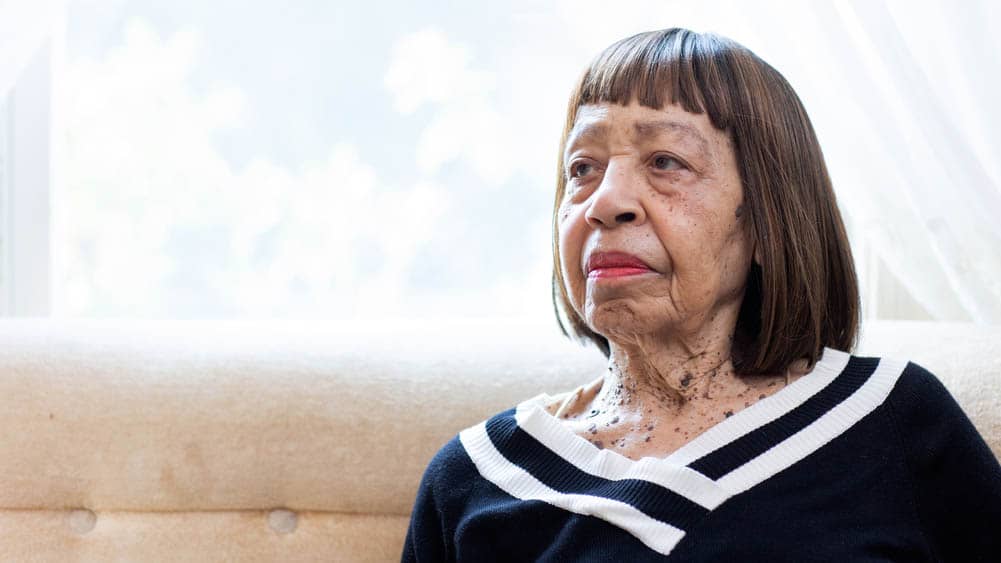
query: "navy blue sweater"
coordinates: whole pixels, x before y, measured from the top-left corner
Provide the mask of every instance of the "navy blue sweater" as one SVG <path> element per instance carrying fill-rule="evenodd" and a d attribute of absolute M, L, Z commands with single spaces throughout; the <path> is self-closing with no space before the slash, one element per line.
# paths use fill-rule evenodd
<path fill-rule="evenodd" d="M 854 356 L 827 348 L 814 369 L 788 386 L 721 421 L 667 457 L 635 461 L 596 446 L 572 432 L 543 408 L 554 399 L 542 394 L 460 433 L 437 453 L 424 474 L 415 503 L 402 557 L 403 562 L 490 561 L 822 561 L 1001 561 L 1001 465 L 952 396 L 935 376 L 915 363 Z"/>

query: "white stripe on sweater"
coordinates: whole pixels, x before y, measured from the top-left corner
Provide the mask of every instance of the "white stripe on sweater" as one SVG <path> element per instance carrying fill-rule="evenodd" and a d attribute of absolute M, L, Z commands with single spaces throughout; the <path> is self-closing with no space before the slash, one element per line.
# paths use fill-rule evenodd
<path fill-rule="evenodd" d="M 684 531 L 648 516 L 629 504 L 619 501 L 590 495 L 561 493 L 546 486 L 520 467 L 512 463 L 497 450 L 487 434 L 484 422 L 460 432 L 460 441 L 482 476 L 513 497 L 524 500 L 538 500 L 574 513 L 593 516 L 606 521 L 628 532 L 651 549 L 667 556 L 684 536 Z"/>
<path fill-rule="evenodd" d="M 851 395 L 813 422 L 788 438 L 745 464 L 717 480 L 717 483 L 733 495 L 747 490 L 789 467 L 842 434 L 884 402 L 907 365 L 906 361 L 883 358 L 864 384 Z"/>

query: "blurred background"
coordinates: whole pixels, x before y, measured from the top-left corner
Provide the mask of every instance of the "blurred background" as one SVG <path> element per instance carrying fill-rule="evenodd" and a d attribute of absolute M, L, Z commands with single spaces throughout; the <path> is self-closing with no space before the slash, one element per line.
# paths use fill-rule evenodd
<path fill-rule="evenodd" d="M 952 320 L 1001 325 L 1001 60 L 1001 9 L 996 1 L 620 1 L 399 2 L 126 0 L 0 1 L 0 315 L 106 318 L 322 319 L 471 316 L 552 319 L 550 227 L 557 146 L 568 94 L 579 72 L 600 49 L 631 33 L 672 26 L 722 33 L 749 47 L 783 73 L 800 95 L 816 127 L 851 236 L 862 284 L 865 318 Z"/>

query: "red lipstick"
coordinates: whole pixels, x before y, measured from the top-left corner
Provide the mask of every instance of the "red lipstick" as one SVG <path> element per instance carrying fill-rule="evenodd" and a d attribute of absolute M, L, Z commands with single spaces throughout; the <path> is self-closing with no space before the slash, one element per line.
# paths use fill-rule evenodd
<path fill-rule="evenodd" d="M 603 278 L 629 276 L 654 272 L 647 264 L 636 256 L 623 252 L 612 251 L 614 252 L 596 252 L 590 255 L 586 267 L 586 273 L 588 277 L 597 278 Z"/>

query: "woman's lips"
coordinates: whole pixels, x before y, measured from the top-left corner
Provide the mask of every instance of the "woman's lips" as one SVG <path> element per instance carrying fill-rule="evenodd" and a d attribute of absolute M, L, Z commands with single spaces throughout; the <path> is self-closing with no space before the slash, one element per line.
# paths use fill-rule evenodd
<path fill-rule="evenodd" d="M 650 273 L 653 271 L 647 268 L 627 267 L 610 267 L 608 268 L 597 268 L 589 272 L 588 277 L 593 278 L 607 278 L 631 276 L 636 275 Z"/>
<path fill-rule="evenodd" d="M 642 259 L 628 253 L 618 251 L 596 252 L 590 256 L 587 262 L 587 277 L 592 278 L 607 278 L 631 276 L 654 272 Z"/>

